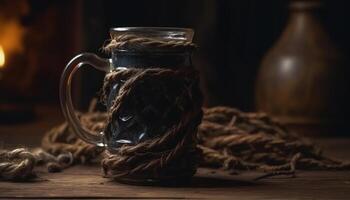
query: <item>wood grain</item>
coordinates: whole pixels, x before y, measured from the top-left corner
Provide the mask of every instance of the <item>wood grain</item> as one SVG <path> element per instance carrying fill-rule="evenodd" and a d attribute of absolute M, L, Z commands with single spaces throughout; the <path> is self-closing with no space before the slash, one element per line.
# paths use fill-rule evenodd
<path fill-rule="evenodd" d="M 261 174 L 254 172 L 247 172 L 237 175 L 231 175 L 227 172 L 219 170 L 204 169 L 200 169 L 189 185 L 174 187 L 125 185 L 102 177 L 100 168 L 97 164 L 96 166 L 76 166 L 68 169 L 61 173 L 47 173 L 44 168 L 37 168 L 39 179 L 29 182 L 0 182 L 0 199 L 8 199 L 12 198 L 21 199 L 124 199 L 237 199 L 241 200 L 250 199 L 344 199 L 349 199 L 350 195 L 350 171 L 297 171 L 297 178 L 278 177 L 257 181 L 251 181 Z M 51 118 L 43 116 L 34 123 L 20 125 L 6 126 L 0 126 L 0 143 L 3 142 L 7 147 L 18 146 L 19 143 L 26 146 L 36 146 L 40 144 L 40 139 L 44 131 L 53 125 L 58 123 L 61 119 L 53 116 L 61 116 L 50 114 Z M 324 148 L 327 155 L 342 159 L 350 159 L 350 138 L 343 138 L 333 139 L 328 138 L 315 140 Z"/>
<path fill-rule="evenodd" d="M 41 169 L 39 173 L 40 179 L 32 182 L 23 182 L 19 183 L 9 182 L 0 182 L 0 198 L 6 199 L 11 198 L 38 198 L 42 199 L 49 198 L 61 198 L 65 199 L 74 198 L 94 199 L 123 198 L 127 198 L 176 199 L 190 199 L 194 198 L 219 199 L 348 199 L 350 194 L 350 172 L 299 172 L 297 178 L 273 178 L 255 182 L 251 180 L 259 174 L 251 172 L 238 175 L 229 175 L 224 172 L 205 169 L 200 169 L 190 184 L 176 187 L 148 186 L 125 185 L 102 177 L 98 166 L 76 166 L 61 173 L 48 174 Z"/>

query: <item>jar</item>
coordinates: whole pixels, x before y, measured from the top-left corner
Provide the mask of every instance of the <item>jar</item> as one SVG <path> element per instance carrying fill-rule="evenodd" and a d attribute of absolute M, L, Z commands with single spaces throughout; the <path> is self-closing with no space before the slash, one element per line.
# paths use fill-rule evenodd
<path fill-rule="evenodd" d="M 84 53 L 77 56 L 68 63 L 62 75 L 60 85 L 60 97 L 63 113 L 76 135 L 86 142 L 106 148 L 110 157 L 127 162 L 131 160 L 138 160 L 133 162 L 125 163 L 112 167 L 107 164 L 107 168 L 112 168 L 112 177 L 129 182 L 160 182 L 172 180 L 187 179 L 193 176 L 196 170 L 197 160 L 199 153 L 196 147 L 196 132 L 202 116 L 201 106 L 202 102 L 202 97 L 199 89 L 198 76 L 192 65 L 191 56 L 194 45 L 192 41 L 194 33 L 192 29 L 178 28 L 136 27 L 124 27 L 110 29 L 111 41 L 105 48 L 111 54 L 111 58 L 107 59 L 100 58 L 94 54 Z M 83 127 L 75 114 L 71 98 L 71 80 L 74 72 L 86 64 L 92 66 L 107 73 L 104 82 L 103 95 L 109 117 L 104 131 L 99 134 L 93 133 Z M 141 154 L 146 158 L 134 158 Z M 147 166 L 140 171 L 141 166 Z M 154 167 L 146 162 L 153 163 Z M 138 152 L 137 148 L 143 149 Z M 184 146 L 183 150 L 179 150 Z"/>
<path fill-rule="evenodd" d="M 328 134 L 338 127 L 344 126 L 346 122 L 349 98 L 347 94 L 348 88 L 347 68 L 341 54 L 332 41 L 317 17 L 317 14 L 321 5 L 319 1 L 292 1 L 289 7 L 289 16 L 286 27 L 280 37 L 264 57 L 258 74 L 256 88 L 256 107 L 258 111 L 265 112 L 269 114 L 280 122 L 285 124 L 290 128 L 305 134 Z"/>

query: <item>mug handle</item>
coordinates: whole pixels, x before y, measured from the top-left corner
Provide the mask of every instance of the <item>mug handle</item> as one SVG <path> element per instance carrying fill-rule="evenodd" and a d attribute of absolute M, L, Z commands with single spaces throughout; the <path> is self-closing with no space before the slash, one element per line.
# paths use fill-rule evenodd
<path fill-rule="evenodd" d="M 97 135 L 88 130 L 81 125 L 80 121 L 76 115 L 74 109 L 71 96 L 71 90 L 72 78 L 75 72 L 81 67 L 85 65 L 90 65 L 99 70 L 106 72 L 110 72 L 110 59 L 101 58 L 96 55 L 92 53 L 82 53 L 73 58 L 66 66 L 62 74 L 60 81 L 60 85 L 59 92 L 61 108 L 63 112 L 64 116 L 73 130 L 74 133 L 80 138 L 86 142 L 99 146 L 104 146 L 103 139 L 102 135 Z"/>

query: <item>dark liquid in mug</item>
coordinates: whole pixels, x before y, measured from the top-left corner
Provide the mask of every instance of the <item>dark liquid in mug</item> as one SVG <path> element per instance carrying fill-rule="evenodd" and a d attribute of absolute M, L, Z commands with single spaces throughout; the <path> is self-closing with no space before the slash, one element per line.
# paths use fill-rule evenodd
<path fill-rule="evenodd" d="M 174 105 L 176 98 L 183 93 L 184 88 L 182 83 L 169 80 L 153 80 L 149 81 L 145 80 L 140 86 L 135 88 L 135 96 L 125 103 L 118 113 L 113 115 L 112 123 L 110 123 L 106 132 L 106 139 L 108 147 L 117 148 L 124 144 L 136 144 L 162 135 L 174 125 L 178 123 L 184 110 L 180 109 Z M 138 54 L 122 53 L 118 52 L 118 56 L 112 55 L 113 64 L 117 67 L 123 67 L 127 68 L 131 67 L 142 68 L 163 67 L 172 69 L 191 68 L 190 54 L 153 54 Z M 126 80 L 119 80 L 118 82 L 110 86 L 111 88 L 107 101 L 107 110 L 111 107 L 113 102 L 118 94 L 120 89 Z"/>

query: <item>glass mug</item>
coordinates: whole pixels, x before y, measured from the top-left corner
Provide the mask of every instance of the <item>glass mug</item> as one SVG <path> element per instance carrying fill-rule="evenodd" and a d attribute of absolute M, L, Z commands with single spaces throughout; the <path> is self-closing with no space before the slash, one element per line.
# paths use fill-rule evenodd
<path fill-rule="evenodd" d="M 191 54 L 191 50 L 186 49 L 174 51 L 165 49 L 161 50 L 157 49 L 132 50 L 128 49 L 112 49 L 111 54 L 111 58 L 105 59 L 91 53 L 83 53 L 73 58 L 67 65 L 61 77 L 60 84 L 60 101 L 62 110 L 65 117 L 75 134 L 84 141 L 95 145 L 112 149 L 120 146 L 124 144 L 135 144 L 144 141 L 153 137 L 152 134 L 147 133 L 147 127 L 140 128 L 136 130 L 132 130 L 125 133 L 128 127 L 127 123 L 133 116 L 121 116 L 116 125 L 110 127 L 114 129 L 106 133 L 102 132 L 98 135 L 84 128 L 77 117 L 74 110 L 71 97 L 71 90 L 72 78 L 75 72 L 80 68 L 90 65 L 97 69 L 107 73 L 117 69 L 134 68 L 132 67 L 140 68 L 163 67 L 172 69 L 187 68 L 192 68 Z M 135 27 L 124 27 L 120 28 L 111 28 L 110 31 L 112 38 L 127 34 L 131 34 L 135 36 L 145 37 L 159 40 L 170 41 L 181 41 L 191 43 L 194 33 L 192 29 L 180 28 Z M 112 86 L 109 94 L 107 94 L 107 110 L 109 110 L 112 102 L 119 90 L 121 82 L 117 82 Z"/>

